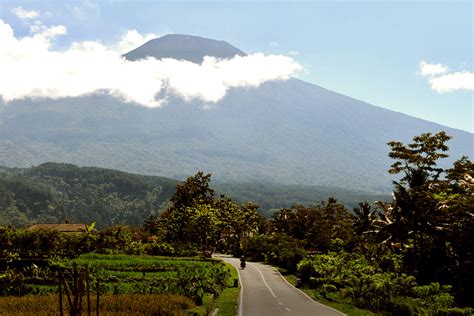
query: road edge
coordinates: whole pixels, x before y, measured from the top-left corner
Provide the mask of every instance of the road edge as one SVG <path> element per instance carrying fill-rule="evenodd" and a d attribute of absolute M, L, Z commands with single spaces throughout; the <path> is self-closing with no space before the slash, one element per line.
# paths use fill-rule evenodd
<path fill-rule="evenodd" d="M 310 296 L 306 293 L 300 289 L 296 287 L 287 280 L 281 273 L 278 269 L 272 266 L 273 268 L 284 281 L 289 285 L 298 291 L 302 294 L 307 298 L 312 301 L 318 304 L 334 311 L 340 314 L 341 315 L 346 316 L 348 315 L 334 308 L 321 303 L 317 301 Z"/>
<path fill-rule="evenodd" d="M 243 303 L 243 284 L 241 280 L 240 268 L 234 266 L 236 269 L 238 273 L 238 280 L 240 288 L 239 296 L 238 313 L 239 316 L 243 316 L 243 307 L 242 309 Z"/>

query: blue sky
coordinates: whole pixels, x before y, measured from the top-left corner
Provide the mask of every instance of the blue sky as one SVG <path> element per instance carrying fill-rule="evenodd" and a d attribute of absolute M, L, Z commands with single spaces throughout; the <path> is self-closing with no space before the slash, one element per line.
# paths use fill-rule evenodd
<path fill-rule="evenodd" d="M 452 127 L 474 132 L 472 76 L 473 41 L 473 5 L 471 1 L 366 1 L 331 1 L 325 2 L 317 1 L 211 2 L 191 1 L 187 2 L 131 1 L 73 1 L 8 1 L 0 3 L 0 19 L 11 26 L 17 36 L 28 36 L 31 27 L 12 13 L 13 8 L 36 11 L 44 25 L 63 25 L 67 27 L 67 35 L 59 37 L 55 42 L 56 49 L 66 48 L 74 41 L 89 40 L 115 44 L 127 30 L 134 29 L 143 34 L 150 33 L 161 35 L 172 33 L 181 33 L 225 40 L 248 53 L 280 54 L 290 56 L 305 68 L 296 75 L 301 79 L 373 104 Z M 437 65 L 444 71 L 421 73 L 420 64 L 423 60 L 428 65 Z M 453 88 L 450 74 L 464 74 L 460 86 Z"/>

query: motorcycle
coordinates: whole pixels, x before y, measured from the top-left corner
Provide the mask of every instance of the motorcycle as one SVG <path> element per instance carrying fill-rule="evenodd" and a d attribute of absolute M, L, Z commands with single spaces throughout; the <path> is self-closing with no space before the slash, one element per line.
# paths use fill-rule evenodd
<path fill-rule="evenodd" d="M 246 265 L 246 263 L 245 258 L 241 258 L 240 261 L 240 265 L 242 270 L 245 269 Z"/>

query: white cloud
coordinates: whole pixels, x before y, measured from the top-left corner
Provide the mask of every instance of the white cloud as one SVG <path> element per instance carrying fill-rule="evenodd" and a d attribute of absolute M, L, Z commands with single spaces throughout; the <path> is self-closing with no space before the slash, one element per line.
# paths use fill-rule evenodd
<path fill-rule="evenodd" d="M 437 91 L 439 93 L 443 93 L 452 92 L 458 90 L 463 90 L 474 91 L 474 73 L 465 71 L 461 72 L 457 72 L 436 77 L 430 78 L 429 81 L 433 90 Z"/>
<path fill-rule="evenodd" d="M 448 67 L 441 64 L 431 64 L 424 61 L 421 61 L 419 66 L 419 70 L 422 76 L 429 76 L 441 74 L 445 73 L 448 71 Z"/>
<path fill-rule="evenodd" d="M 20 6 L 19 6 L 15 8 L 10 11 L 20 19 L 22 20 L 26 20 L 33 19 L 39 17 L 39 12 L 33 10 L 27 11 L 29 10 L 25 10 Z"/>
<path fill-rule="evenodd" d="M 422 76 L 427 77 L 428 80 L 432 89 L 433 90 L 439 93 L 445 93 L 457 91 L 462 90 L 474 91 L 474 73 L 469 71 L 463 71 L 448 73 L 448 67 L 444 65 L 440 64 L 430 64 L 424 61 L 420 61 L 419 72 Z"/>
<path fill-rule="evenodd" d="M 298 56 L 299 54 L 299 52 L 295 50 L 292 50 L 290 51 L 286 54 L 293 56 Z"/>
<path fill-rule="evenodd" d="M 121 53 L 126 53 L 138 47 L 144 43 L 150 40 L 158 37 L 156 34 L 150 33 L 143 35 L 138 32 L 135 30 L 129 30 L 123 35 L 117 45 L 116 49 Z"/>
<path fill-rule="evenodd" d="M 142 35 L 133 30 L 126 33 L 119 43 L 108 47 L 100 42 L 90 41 L 73 43 L 65 51 L 54 51 L 53 46 L 55 37 L 68 33 L 66 27 L 62 26 L 47 27 L 40 23 L 32 28 L 30 36 L 16 38 L 10 25 L 0 20 L 0 78 L 0 98 L 7 102 L 18 99 L 43 97 L 52 98 L 75 97 L 99 92 L 108 93 L 123 100 L 151 107 L 156 107 L 161 105 L 167 100 L 156 98 L 164 90 L 171 91 L 187 100 L 198 99 L 211 103 L 221 100 L 231 87 L 256 87 L 268 80 L 286 80 L 303 68 L 291 58 L 285 56 L 256 54 L 224 60 L 206 57 L 201 65 L 185 61 L 170 59 L 157 60 L 153 58 L 133 62 L 125 60 L 117 49 L 124 48 L 128 45 L 139 45 L 140 40 L 146 40 L 150 34 Z"/>

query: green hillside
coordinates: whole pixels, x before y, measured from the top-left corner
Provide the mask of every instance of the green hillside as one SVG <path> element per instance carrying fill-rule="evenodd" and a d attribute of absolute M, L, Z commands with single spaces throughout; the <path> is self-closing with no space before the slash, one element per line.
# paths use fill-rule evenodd
<path fill-rule="evenodd" d="M 89 223 L 95 221 L 100 228 L 116 224 L 142 225 L 144 220 L 150 213 L 159 214 L 166 206 L 169 199 L 174 192 L 177 180 L 162 177 L 133 174 L 115 170 L 92 167 L 78 167 L 72 164 L 54 163 L 45 163 L 33 168 L 12 168 L 0 167 L 0 225 L 24 226 L 32 223 L 81 222 Z M 311 205 L 334 196 L 352 210 L 361 201 L 388 200 L 389 196 L 379 195 L 339 188 L 318 186 L 285 185 L 266 183 L 213 183 L 213 188 L 220 194 L 224 194 L 242 203 L 251 202 L 260 205 L 259 212 L 269 218 L 277 209 L 290 207 L 295 204 Z"/>
<path fill-rule="evenodd" d="M 22 226 L 30 223 L 49 222 L 88 222 L 96 221 L 99 226 L 115 225 L 119 223 L 135 225 L 141 225 L 145 217 L 151 212 L 157 212 L 164 204 L 174 191 L 177 181 L 160 177 L 137 175 L 114 170 L 88 167 L 81 168 L 70 164 L 46 163 L 36 167 L 25 169 L 16 169 L 0 168 L 0 225 L 7 225 Z"/>

